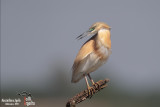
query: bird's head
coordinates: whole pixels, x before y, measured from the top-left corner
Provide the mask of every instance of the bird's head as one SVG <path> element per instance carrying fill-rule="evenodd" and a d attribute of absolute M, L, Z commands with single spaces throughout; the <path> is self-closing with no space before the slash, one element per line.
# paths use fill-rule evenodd
<path fill-rule="evenodd" d="M 95 23 L 85 32 L 79 36 L 78 35 L 77 39 L 81 39 L 86 36 L 93 36 L 97 34 L 100 29 L 106 29 L 110 30 L 112 28 L 106 24 L 102 22 L 97 22 Z"/>

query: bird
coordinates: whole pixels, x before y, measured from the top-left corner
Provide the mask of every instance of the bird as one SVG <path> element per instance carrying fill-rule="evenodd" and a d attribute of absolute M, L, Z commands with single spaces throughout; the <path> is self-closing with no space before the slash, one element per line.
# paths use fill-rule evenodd
<path fill-rule="evenodd" d="M 75 39 L 77 39 L 79 40 L 87 36 L 88 36 L 92 37 L 84 43 L 80 49 L 74 61 L 72 68 L 72 77 L 71 81 L 72 83 L 76 83 L 80 81 L 83 77 L 84 78 L 87 86 L 87 89 L 90 90 L 91 88 L 88 81 L 87 76 L 88 76 L 93 86 L 95 83 L 89 74 L 95 71 L 107 61 L 111 53 L 111 36 L 110 32 L 111 28 L 110 26 L 103 22 L 96 22 L 90 27 L 89 28 L 86 32 L 83 33 Z"/>

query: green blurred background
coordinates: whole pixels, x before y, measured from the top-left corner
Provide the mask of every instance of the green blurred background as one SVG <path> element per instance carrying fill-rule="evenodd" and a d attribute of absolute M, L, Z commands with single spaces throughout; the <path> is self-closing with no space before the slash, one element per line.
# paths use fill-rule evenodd
<path fill-rule="evenodd" d="M 71 0 L 11 0 L 1 0 L 1 66 L 0 64 L 1 72 L 1 98 L 21 98 L 16 94 L 25 91 L 26 91 L 32 94 L 37 107 L 64 107 L 68 99 L 87 88 L 84 80 L 82 80 L 76 84 L 71 84 L 71 68 L 75 57 L 81 46 L 88 38 L 78 41 L 74 39 L 85 31 L 94 23 L 98 21 L 105 22 L 112 27 L 111 33 L 112 47 L 112 54 L 107 63 L 91 75 L 95 81 L 107 78 L 110 78 L 109 86 L 93 96 L 91 100 L 87 100 L 77 105 L 77 107 L 136 107 L 160 107 L 160 48 L 160 31 L 159 33 L 160 17 L 160 1 L 156 0 L 120 0 L 122 1 L 114 0 L 111 1 L 107 0 L 83 0 L 79 1 Z"/>

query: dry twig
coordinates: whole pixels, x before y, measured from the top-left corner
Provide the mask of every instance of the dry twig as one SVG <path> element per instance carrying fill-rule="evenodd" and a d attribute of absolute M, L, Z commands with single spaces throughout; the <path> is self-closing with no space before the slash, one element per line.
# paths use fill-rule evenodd
<path fill-rule="evenodd" d="M 107 84 L 109 81 L 109 79 L 104 79 L 106 80 L 101 80 L 97 82 L 92 86 L 92 91 L 91 89 L 89 93 L 88 89 L 85 90 L 79 93 L 75 96 L 73 98 L 69 99 L 66 105 L 66 107 L 76 107 L 76 103 L 77 104 L 87 99 L 88 98 L 90 98 L 96 93 L 107 86 Z"/>

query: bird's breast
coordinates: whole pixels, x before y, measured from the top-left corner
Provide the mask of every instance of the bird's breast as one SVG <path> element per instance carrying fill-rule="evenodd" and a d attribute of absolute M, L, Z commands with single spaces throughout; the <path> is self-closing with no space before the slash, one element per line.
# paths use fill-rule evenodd
<path fill-rule="evenodd" d="M 95 53 L 100 60 L 105 61 L 106 61 L 111 53 L 111 50 L 105 47 L 106 46 L 103 46 L 99 47 L 96 51 L 95 49 Z"/>
<path fill-rule="evenodd" d="M 110 31 L 106 29 L 102 29 L 98 31 L 98 35 L 96 39 L 97 39 L 98 43 L 97 45 L 102 45 L 108 48 L 111 48 L 111 42 L 110 35 Z"/>

